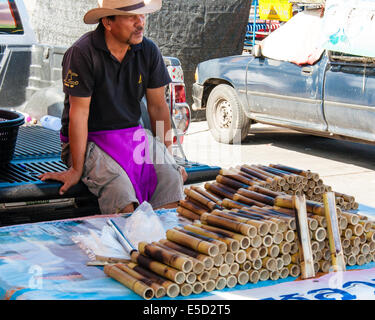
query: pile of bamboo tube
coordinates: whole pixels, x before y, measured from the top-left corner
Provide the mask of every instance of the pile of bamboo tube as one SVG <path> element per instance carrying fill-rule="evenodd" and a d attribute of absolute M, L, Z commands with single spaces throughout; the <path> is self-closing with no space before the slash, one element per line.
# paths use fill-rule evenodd
<path fill-rule="evenodd" d="M 297 236 L 294 214 L 292 207 L 291 195 L 278 191 L 271 190 L 269 186 L 242 171 L 242 170 L 251 166 L 242 166 L 237 170 L 221 170 L 215 182 L 205 183 L 204 188 L 195 186 L 185 189 L 186 199 L 180 201 L 177 211 L 180 215 L 193 221 L 199 221 L 200 227 L 215 230 L 219 233 L 227 229 L 240 233 L 239 225 L 247 231 L 241 230 L 244 236 L 246 232 L 251 245 L 244 250 L 248 253 L 247 260 L 243 263 L 252 267 L 246 271 L 266 269 L 269 273 L 268 277 L 261 277 L 257 280 L 275 279 L 289 275 L 298 276 L 300 272 L 298 248 L 295 240 Z M 364 216 L 342 210 L 337 205 L 337 212 L 345 263 L 350 266 L 368 263 L 375 260 L 375 223 L 369 220 Z M 314 262 L 315 272 L 329 273 L 332 263 L 327 230 L 327 224 L 323 204 L 316 201 L 307 200 L 307 208 L 308 218 Z M 275 176 L 273 180 L 269 180 L 266 182 L 279 181 Z M 298 174 L 294 173 L 295 179 Z"/>
<path fill-rule="evenodd" d="M 165 239 L 150 243 L 140 242 L 137 249 L 131 252 L 131 260 L 105 265 L 104 272 L 146 299 L 160 298 L 166 295 L 170 297 L 183 296 L 216 290 L 270 279 L 275 280 L 289 276 L 298 277 L 301 273 L 298 248 L 295 216 L 292 207 L 291 195 L 279 190 L 274 181 L 280 181 L 276 176 L 271 179 L 262 180 L 245 172 L 246 165 L 236 169 L 222 170 L 214 182 L 205 183 L 204 187 L 192 186 L 184 189 L 186 198 L 180 201 L 176 212 L 189 220 L 185 225 L 167 230 Z M 342 245 L 347 265 L 361 265 L 375 260 L 375 224 L 363 216 L 345 211 L 337 207 L 337 212 Z M 332 263 L 327 232 L 327 224 L 323 204 L 316 201 L 307 200 L 306 204 L 315 272 L 329 273 Z M 297 176 L 309 179 L 300 169 L 299 173 L 289 174 L 297 180 Z"/>

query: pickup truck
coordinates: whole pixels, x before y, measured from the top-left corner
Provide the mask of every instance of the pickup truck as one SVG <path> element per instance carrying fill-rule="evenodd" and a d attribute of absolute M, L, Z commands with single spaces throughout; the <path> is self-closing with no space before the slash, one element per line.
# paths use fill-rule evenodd
<path fill-rule="evenodd" d="M 314 63 L 305 63 L 299 64 L 280 59 L 271 58 L 262 54 L 262 44 L 254 47 L 252 54 L 226 57 L 201 62 L 196 68 L 196 81 L 193 85 L 193 110 L 206 108 L 206 117 L 211 133 L 216 140 L 223 143 L 240 143 L 245 140 L 251 124 L 256 122 L 285 127 L 315 135 L 371 144 L 375 144 L 375 59 L 324 50 Z M 272 33 L 274 41 L 282 29 L 287 28 L 291 20 Z M 285 42 L 279 41 L 276 50 L 291 50 Z M 300 38 L 305 39 L 311 36 L 312 30 L 305 27 L 307 33 Z M 297 51 L 299 42 L 293 38 Z M 271 40 L 270 36 L 263 41 Z"/>
<path fill-rule="evenodd" d="M 43 182 L 36 177 L 40 174 L 49 171 L 61 171 L 66 169 L 60 158 L 61 153 L 59 131 L 48 129 L 40 125 L 40 119 L 46 115 L 61 117 L 64 97 L 61 78 L 61 61 L 66 48 L 47 45 L 38 43 L 28 19 L 27 9 L 21 0 L 0 0 L 0 8 L 3 20 L 0 25 L 0 109 L 23 113 L 26 123 L 19 128 L 14 154 L 10 162 L 0 167 L 0 226 L 31 222 L 70 218 L 81 216 L 99 214 L 96 198 L 91 194 L 83 183 L 77 184 L 63 197 L 58 194 L 61 183 L 53 181 Z M 172 127 L 174 134 L 174 156 L 177 162 L 185 167 L 188 177 L 186 184 L 213 179 L 221 168 L 208 166 L 187 160 L 182 147 L 183 136 L 188 128 L 190 120 L 190 109 L 186 101 L 182 66 L 176 57 L 163 57 L 173 82 L 166 89 L 166 98 L 171 110 Z M 142 99 L 142 114 L 140 122 L 145 128 L 150 128 L 146 100 Z M 0 152 L 6 152 L 0 148 Z"/>

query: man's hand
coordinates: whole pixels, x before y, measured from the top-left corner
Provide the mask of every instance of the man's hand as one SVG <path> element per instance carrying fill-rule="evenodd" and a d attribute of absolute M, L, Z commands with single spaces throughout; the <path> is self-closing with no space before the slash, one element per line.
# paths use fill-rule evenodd
<path fill-rule="evenodd" d="M 186 171 L 184 167 L 179 167 L 179 171 L 182 177 L 184 183 L 187 179 L 188 177 L 188 176 Z"/>
<path fill-rule="evenodd" d="M 61 195 L 65 194 L 70 188 L 79 182 L 81 177 L 82 173 L 72 168 L 62 172 L 48 172 L 40 175 L 37 177 L 43 181 L 48 180 L 54 180 L 59 181 L 63 183 L 63 186 L 60 188 L 59 193 Z"/>

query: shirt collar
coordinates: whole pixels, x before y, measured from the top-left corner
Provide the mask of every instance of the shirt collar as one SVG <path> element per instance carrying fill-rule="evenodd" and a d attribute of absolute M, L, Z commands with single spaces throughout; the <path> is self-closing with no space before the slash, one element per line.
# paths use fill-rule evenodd
<path fill-rule="evenodd" d="M 107 47 L 105 40 L 104 32 L 104 28 L 102 24 L 100 22 L 97 27 L 93 32 L 93 44 L 96 48 L 110 53 Z M 136 45 L 134 45 L 130 46 L 130 50 L 135 52 L 143 48 L 143 40 L 142 42 Z"/>

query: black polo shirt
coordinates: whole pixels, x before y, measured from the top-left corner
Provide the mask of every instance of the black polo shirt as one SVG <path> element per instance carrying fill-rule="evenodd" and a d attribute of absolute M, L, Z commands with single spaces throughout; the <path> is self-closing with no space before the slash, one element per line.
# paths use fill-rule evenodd
<path fill-rule="evenodd" d="M 65 94 L 64 108 L 62 116 L 62 135 L 68 136 L 69 116 L 69 95 L 80 97 L 91 97 L 88 125 L 88 132 L 121 129 L 138 125 L 141 114 L 140 102 L 145 93 L 147 88 L 157 88 L 167 85 L 171 80 L 159 49 L 152 41 L 144 37 L 142 43 L 130 47 L 121 63 L 111 54 L 106 45 L 103 27 L 100 23 L 95 30 L 84 35 L 67 50 L 64 56 L 62 64 L 63 89 Z"/>

